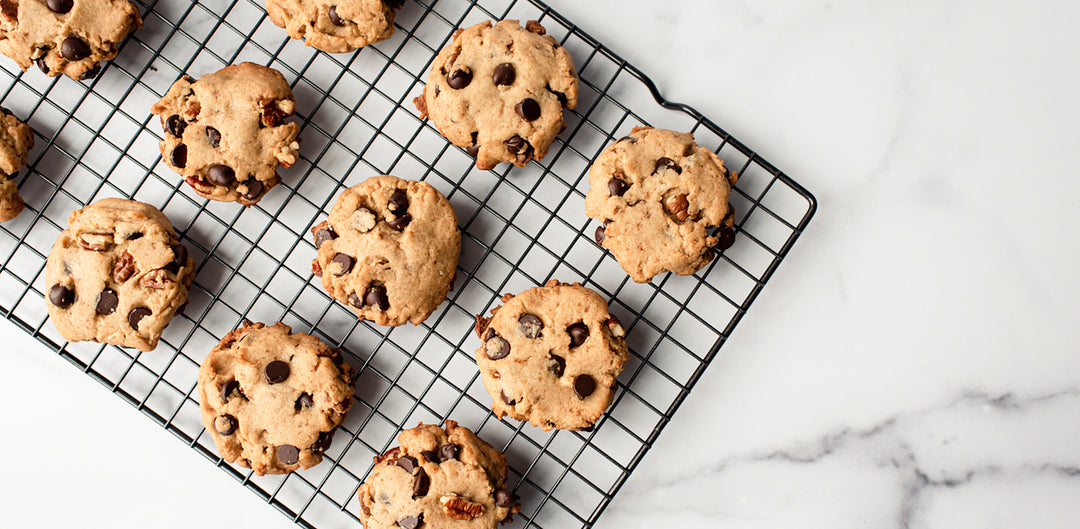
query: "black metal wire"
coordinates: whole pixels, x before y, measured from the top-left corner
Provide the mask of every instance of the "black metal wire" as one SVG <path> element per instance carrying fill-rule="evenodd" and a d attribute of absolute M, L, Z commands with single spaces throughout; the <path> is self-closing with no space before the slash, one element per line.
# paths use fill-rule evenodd
<path fill-rule="evenodd" d="M 509 482 L 523 498 L 524 509 L 515 526 L 541 527 L 592 526 L 653 443 L 812 218 L 817 202 L 809 192 L 693 108 L 665 100 L 648 77 L 539 0 L 418 0 L 401 11 L 394 38 L 351 55 L 329 55 L 298 46 L 267 19 L 260 0 L 230 0 L 216 4 L 155 0 L 141 5 L 147 25 L 124 41 L 119 57 L 86 84 L 3 68 L 8 80 L 0 101 L 34 126 L 37 144 L 19 181 L 28 208 L 17 220 L 0 226 L 0 314 L 144 413 L 302 527 L 336 526 L 358 521 L 356 492 L 375 456 L 394 444 L 397 433 L 417 422 L 455 418 L 506 452 L 513 468 Z M 281 477 L 260 477 L 221 461 L 199 419 L 194 377 L 203 354 L 229 329 L 246 319 L 282 321 L 342 347 L 360 374 L 356 404 L 322 465 Z M 733 192 L 739 237 L 735 246 L 692 277 L 660 276 L 655 284 L 635 285 L 593 241 L 582 207 L 589 165 L 597 150 L 638 124 L 690 130 L 743 176 Z M 495 420 L 472 357 L 471 319 L 497 303 L 500 295 L 553 279 L 582 282 L 605 295 L 627 328 L 632 354 L 609 412 L 588 432 L 544 432 L 519 422 Z M 144 353 L 90 343 L 67 344 L 46 322 L 42 278 L 47 249 L 72 210 L 104 195 L 134 197 L 154 203 L 169 215 L 199 263 L 188 310 L 175 318 L 155 351 Z M 457 209 L 464 238 L 458 278 L 446 304 L 417 328 L 387 329 L 359 321 L 324 293 L 305 265 L 315 249 L 303 236 L 322 217 L 350 175 L 380 173 L 425 180 L 444 192 Z M 435 54 L 451 40 L 454 28 L 501 18 L 538 19 L 576 58 L 582 82 L 579 108 L 568 112 L 568 128 L 544 159 L 524 169 L 477 171 L 463 151 L 445 142 L 412 106 Z M 209 202 L 195 195 L 162 163 L 155 146 L 162 135 L 148 108 L 181 73 L 201 74 L 241 60 L 252 60 L 281 70 L 297 94 L 302 143 L 300 158 L 276 189 L 253 208 Z M 136 131 L 127 138 L 116 129 L 125 126 Z"/>

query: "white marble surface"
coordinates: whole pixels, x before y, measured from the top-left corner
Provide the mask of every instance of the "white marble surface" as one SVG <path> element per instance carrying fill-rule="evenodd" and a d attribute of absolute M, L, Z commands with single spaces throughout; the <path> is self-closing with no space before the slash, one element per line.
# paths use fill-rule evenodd
<path fill-rule="evenodd" d="M 1080 183 L 1075 170 L 1080 62 L 1074 26 L 1080 10 L 1076 3 L 954 2 L 746 1 L 690 0 L 682 2 L 549 0 L 552 5 L 656 79 L 667 97 L 694 105 L 814 192 L 821 203 L 817 218 L 604 517 L 598 527 L 873 528 L 1076 527 L 1080 522 L 1080 350 L 1075 334 L 1080 319 L 1079 239 L 1072 232 L 1080 217 Z M 7 410 L 0 448 L 5 455 L 0 501 L 5 527 L 292 527 L 287 520 L 148 420 L 7 323 L 0 321 L 5 377 L 0 393 Z"/>

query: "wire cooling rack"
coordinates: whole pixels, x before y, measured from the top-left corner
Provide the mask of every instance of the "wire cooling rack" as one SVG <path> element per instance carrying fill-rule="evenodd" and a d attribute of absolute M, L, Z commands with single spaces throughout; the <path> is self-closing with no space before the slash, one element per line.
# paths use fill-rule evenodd
<path fill-rule="evenodd" d="M 545 5 L 535 0 L 419 0 L 405 4 L 392 39 L 353 54 L 329 55 L 288 40 L 256 0 L 156 1 L 140 5 L 146 25 L 127 39 L 118 55 L 92 83 L 20 72 L 10 60 L 0 59 L 0 102 L 34 127 L 37 142 L 18 181 L 28 209 L 0 229 L 0 313 L 169 431 L 303 527 L 355 527 L 359 508 L 356 492 L 377 455 L 394 445 L 400 429 L 452 417 L 507 453 L 512 470 L 508 484 L 522 497 L 524 508 L 514 527 L 591 527 L 642 458 L 806 226 L 817 207 L 811 194 L 690 107 L 664 101 L 649 78 Z M 285 322 L 341 347 L 359 371 L 355 404 L 322 464 L 290 475 L 257 477 L 220 459 L 201 423 L 195 390 L 198 364 L 221 337 L 244 320 Z M 501 293 L 521 291 L 551 279 L 582 282 L 610 299 L 611 309 L 627 326 L 631 355 L 610 410 L 590 432 L 542 431 L 526 424 L 495 419 L 471 354 L 480 343 L 472 334 L 473 317 L 496 305 Z M 713 149 L 742 176 L 732 195 L 738 233 L 737 243 L 693 277 L 659 276 L 652 284 L 635 284 L 591 238 L 596 224 L 583 215 L 589 163 L 607 143 L 642 124 L 694 132 L 698 143 Z M 573 55 L 582 79 L 578 108 L 568 113 L 568 128 L 542 162 L 479 172 L 465 152 L 447 143 L 412 107 L 435 53 L 449 42 L 455 28 L 501 18 L 538 19 Z M 171 218 L 199 266 L 188 309 L 172 321 L 156 350 L 147 353 L 90 343 L 66 343 L 46 320 L 44 262 L 70 211 L 106 196 L 131 197 L 157 206 Z M 447 301 L 423 325 L 388 328 L 357 321 L 351 311 L 330 299 L 308 270 L 315 251 L 306 230 L 323 219 L 339 190 L 382 172 L 429 182 L 450 198 L 464 233 L 457 281 Z M 157 147 L 162 131 L 148 109 L 183 72 L 198 76 L 239 61 L 252 61 L 279 69 L 293 85 L 302 124 L 300 161 L 282 173 L 283 183 L 252 208 L 200 199 L 161 161 Z"/>

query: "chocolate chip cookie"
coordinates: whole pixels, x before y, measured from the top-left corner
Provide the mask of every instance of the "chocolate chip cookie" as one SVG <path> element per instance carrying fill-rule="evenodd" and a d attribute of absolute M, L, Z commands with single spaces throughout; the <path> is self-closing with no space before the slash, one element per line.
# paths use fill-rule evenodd
<path fill-rule="evenodd" d="M 281 180 L 276 171 L 279 164 L 287 168 L 297 160 L 299 124 L 284 121 L 296 111 L 292 90 L 279 71 L 253 63 L 241 63 L 201 77 L 197 82 L 186 75 L 175 82 L 165 96 L 152 106 L 152 113 L 160 117 L 166 137 L 159 145 L 165 163 L 176 172 L 201 196 L 218 201 L 235 201 L 247 206 L 257 202 Z"/>
<path fill-rule="evenodd" d="M 318 464 L 331 444 L 335 430 L 344 420 L 353 400 L 354 369 L 343 359 L 340 351 L 305 333 L 293 333 L 290 327 L 282 323 L 267 326 L 261 323 L 245 322 L 241 327 L 228 333 L 203 361 L 198 374 L 199 403 L 203 422 L 223 459 L 252 469 L 257 475 L 286 473 Z"/>
<path fill-rule="evenodd" d="M 178 239 L 172 225 L 162 212 L 150 205 L 132 200 L 106 198 L 72 213 L 68 219 L 69 227 L 60 234 L 46 262 L 47 306 L 50 317 L 59 332 L 69 341 L 89 340 L 148 351 L 154 349 L 164 329 L 174 315 L 185 305 L 194 274 L 194 262 Z"/>
<path fill-rule="evenodd" d="M 8 221 L 15 218 L 24 208 L 24 202 L 19 194 L 16 182 L 11 179 L 24 165 L 29 149 L 33 147 L 34 140 L 31 128 L 13 115 L 8 109 L 0 107 L 0 169 L 0 222 Z"/>
<path fill-rule="evenodd" d="M 49 77 L 65 74 L 77 81 L 95 78 L 101 71 L 100 61 L 110 60 L 118 54 L 117 46 L 127 34 L 142 25 L 142 19 L 134 3 L 128 0 L 5 0 L 0 3 L 0 52 L 16 61 L 24 72 L 34 63 Z"/>
<path fill-rule="evenodd" d="M 266 0 L 266 9 L 272 22 L 278 26 L 286 29 L 289 36 L 294 39 L 303 39 L 305 44 L 330 53 L 348 52 L 389 38 L 393 32 L 396 11 L 401 8 L 405 0 Z"/>
<path fill-rule="evenodd" d="M 311 229 L 318 254 L 312 265 L 313 272 L 322 278 L 323 287 L 331 296 L 353 308 L 361 320 L 368 319 L 380 325 L 395 326 L 410 322 L 418 326 L 443 302 L 452 285 L 460 252 L 461 239 L 454 210 L 447 199 L 437 190 L 425 182 L 404 180 L 393 176 L 375 176 L 342 192 L 333 207 L 327 220 Z"/>
<path fill-rule="evenodd" d="M 608 305 L 599 294 L 577 283 L 568 284 L 552 280 L 542 287 L 535 287 L 516 296 L 507 294 L 502 297 L 503 305 L 492 309 L 488 319 L 477 315 L 476 332 L 483 342 L 475 355 L 486 389 L 493 398 L 492 409 L 500 419 L 506 415 L 518 420 L 526 420 L 544 429 L 588 429 L 604 413 L 611 401 L 617 378 L 629 358 L 624 329 L 618 319 L 609 313 Z"/>
<path fill-rule="evenodd" d="M 487 21 L 457 32 L 452 43 L 440 52 L 434 60 L 424 92 L 415 101 L 422 118 L 429 117 L 443 136 L 475 157 L 478 169 L 490 169 L 500 162 L 510 162 L 522 168 L 530 159 L 542 160 L 557 135 L 565 128 L 563 108 L 576 108 L 579 81 L 571 55 L 535 21 L 529 21 L 523 29 L 516 20 L 503 20 L 493 25 Z"/>
<path fill-rule="evenodd" d="M 681 275 L 693 274 L 734 243 L 735 238 L 733 210 L 727 200 L 737 177 L 714 152 L 696 145 L 691 134 L 638 126 L 627 136 L 606 147 L 591 166 L 589 175 L 590 189 L 586 198 L 586 214 L 604 223 L 595 232 L 596 242 L 611 251 L 619 263 L 635 282 L 647 283 L 657 274 L 668 271 Z"/>
<path fill-rule="evenodd" d="M 521 510 L 518 498 L 504 487 L 508 472 L 505 456 L 468 429 L 448 419 L 444 428 L 421 424 L 398 435 L 399 446 L 375 458 L 375 466 L 359 490 L 361 505 L 361 522 L 365 529 L 415 529 L 419 528 L 460 529 L 493 529 Z"/>

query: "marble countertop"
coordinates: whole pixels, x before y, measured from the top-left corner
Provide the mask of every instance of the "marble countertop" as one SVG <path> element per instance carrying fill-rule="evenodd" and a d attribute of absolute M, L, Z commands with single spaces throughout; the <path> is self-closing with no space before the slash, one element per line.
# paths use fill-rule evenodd
<path fill-rule="evenodd" d="M 1069 234 L 1080 219 L 1080 180 L 1075 175 L 1080 58 L 1074 28 L 1080 5 L 1058 1 L 1035 8 L 1004 2 L 878 2 L 690 0 L 684 2 L 548 0 L 551 5 L 650 75 L 668 98 L 692 104 L 815 193 L 821 205 L 814 221 L 597 527 L 847 528 L 1010 527 L 1073 528 L 1080 521 L 1080 356 L 1074 332 L 1080 321 L 1080 238 Z M 0 501 L 7 527 L 294 527 L 289 521 L 161 429 L 5 321 L 1 322 L 6 378 L 0 392 L 8 414 L 0 446 L 6 454 Z"/>

